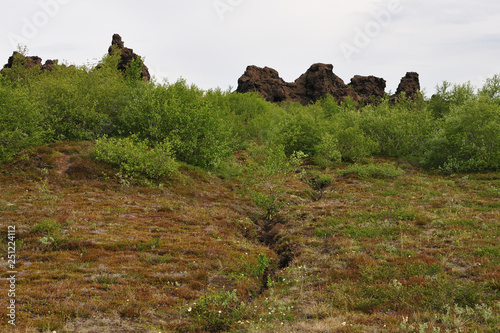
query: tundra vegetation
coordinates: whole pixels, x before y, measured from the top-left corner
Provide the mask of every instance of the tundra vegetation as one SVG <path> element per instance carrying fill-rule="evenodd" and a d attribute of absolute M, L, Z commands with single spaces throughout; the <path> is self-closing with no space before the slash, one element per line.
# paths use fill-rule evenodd
<path fill-rule="evenodd" d="M 469 84 L 453 85 L 444 81 L 433 98 L 385 100 L 362 106 L 348 99 L 339 103 L 330 96 L 306 106 L 293 103 L 271 104 L 254 94 L 240 94 L 218 89 L 205 91 L 182 80 L 172 83 L 142 82 L 136 65 L 124 74 L 116 69 L 119 55 L 106 55 L 97 67 L 56 64 L 54 70 L 41 73 L 39 68 L 26 69 L 21 59 L 0 75 L 0 231 L 0 266 L 7 272 L 7 225 L 16 225 L 17 272 L 15 332 L 479 332 L 500 332 L 500 76 L 491 77 L 478 91 Z M 0 311 L 0 331 L 8 329 L 7 311 Z"/>

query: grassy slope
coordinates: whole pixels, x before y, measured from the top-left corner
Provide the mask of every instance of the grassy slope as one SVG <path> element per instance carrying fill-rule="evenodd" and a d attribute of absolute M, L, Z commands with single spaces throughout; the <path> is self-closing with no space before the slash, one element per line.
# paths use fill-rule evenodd
<path fill-rule="evenodd" d="M 494 327 L 500 325 L 500 245 L 500 173 L 476 174 L 445 177 L 429 174 L 400 162 L 405 174 L 395 178 L 364 178 L 354 175 L 338 176 L 335 170 L 323 171 L 335 177 L 320 199 L 317 193 L 297 177 L 290 178 L 287 184 L 287 206 L 274 218 L 266 236 L 270 247 L 258 242 L 261 228 L 251 220 L 257 213 L 253 204 L 239 195 L 237 181 L 224 180 L 198 169 L 186 168 L 170 183 L 154 188 L 135 185 L 108 166 L 94 162 L 86 157 L 91 145 L 87 143 L 59 143 L 35 149 L 16 161 L 0 168 L 0 229 L 4 235 L 7 225 L 16 225 L 18 242 L 17 322 L 19 332 L 54 330 L 58 332 L 140 332 L 201 331 L 187 310 L 201 296 L 218 289 L 235 290 L 250 311 L 241 324 L 236 323 L 233 331 L 268 332 L 437 332 L 437 328 L 454 332 L 499 332 Z M 294 257 L 288 267 L 272 269 L 267 289 L 262 291 L 257 259 L 261 252 L 278 263 L 279 256 Z M 6 239 L 2 237 L 0 256 L 6 257 Z M 5 311 L 1 311 L 0 331 L 6 327 Z M 0 297 L 3 305 L 7 299 L 4 292 Z M 8 270 L 3 259 L 2 271 Z M 388 162 L 374 159 L 370 163 Z"/>

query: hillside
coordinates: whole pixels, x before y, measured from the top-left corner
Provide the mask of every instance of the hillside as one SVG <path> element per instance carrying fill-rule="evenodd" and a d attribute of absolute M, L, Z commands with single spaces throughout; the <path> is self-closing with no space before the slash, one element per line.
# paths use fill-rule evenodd
<path fill-rule="evenodd" d="M 160 84 L 149 79 L 143 61 L 116 37 L 115 44 L 96 66 L 69 66 L 52 61 L 41 66 L 41 59 L 16 53 L 0 73 L 0 215 L 2 283 L 0 331 L 22 332 L 471 332 L 498 332 L 500 321 L 499 257 L 500 185 L 500 75 L 488 79 L 482 88 L 444 82 L 430 99 L 417 90 L 414 96 L 386 94 L 383 90 L 373 99 L 335 98 L 329 90 L 306 105 L 290 100 L 272 104 L 256 92 L 240 93 L 217 89 L 205 91 L 182 80 Z M 316 65 L 318 77 L 333 77 L 330 66 Z M 313 75 L 305 75 L 303 85 L 294 85 L 295 94 Z M 357 78 L 365 82 L 382 83 L 375 78 Z"/>
<path fill-rule="evenodd" d="M 145 185 L 121 175 L 108 164 L 95 161 L 91 155 L 93 144 L 86 142 L 65 142 L 36 147 L 0 168 L 0 204 L 2 232 L 10 225 L 16 225 L 17 272 L 17 332 L 184 332 L 221 331 L 244 332 L 439 332 L 497 332 L 500 322 L 499 284 L 500 176 L 499 172 L 441 176 L 418 169 L 401 160 L 370 158 L 354 165 L 346 164 L 332 169 L 320 170 L 306 163 L 285 176 L 282 195 L 285 205 L 266 219 L 260 209 L 243 190 L 244 176 L 222 177 L 198 168 L 181 166 L 179 173 L 168 181 Z M 2 238 L 1 257 L 6 258 L 6 241 Z M 2 331 L 9 325 L 2 311 Z M 237 161 L 246 159 L 240 154 Z"/>

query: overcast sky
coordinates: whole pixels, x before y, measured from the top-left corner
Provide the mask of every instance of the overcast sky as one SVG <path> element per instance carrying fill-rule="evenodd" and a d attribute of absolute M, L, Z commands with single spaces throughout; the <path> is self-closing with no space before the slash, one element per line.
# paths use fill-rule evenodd
<path fill-rule="evenodd" d="M 435 91 L 435 86 L 445 80 L 454 83 L 470 82 L 479 87 L 486 78 L 500 73 L 500 1 L 496 0 L 379 0 L 373 1 L 301 0 L 96 0 L 3 0 L 0 16 L 0 63 L 5 63 L 19 43 L 27 47 L 30 55 L 38 55 L 44 59 L 56 59 L 78 65 L 97 62 L 107 51 L 114 33 L 120 34 L 126 46 L 143 57 L 152 75 L 160 82 L 165 78 L 174 83 L 180 76 L 203 89 L 237 87 L 237 81 L 248 65 L 267 66 L 276 69 L 285 81 L 293 81 L 308 69 L 311 64 L 318 62 L 333 64 L 335 73 L 348 83 L 353 75 L 373 75 L 387 79 L 387 91 L 395 91 L 400 80 L 409 70 L 420 73 L 421 85 L 429 96 Z"/>

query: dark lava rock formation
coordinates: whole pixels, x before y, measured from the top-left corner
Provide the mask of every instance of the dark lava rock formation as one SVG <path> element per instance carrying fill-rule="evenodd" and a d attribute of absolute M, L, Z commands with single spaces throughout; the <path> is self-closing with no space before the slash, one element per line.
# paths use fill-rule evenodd
<path fill-rule="evenodd" d="M 117 68 L 125 73 L 126 68 L 130 66 L 134 60 L 138 60 L 142 61 L 141 57 L 133 52 L 133 49 L 125 47 L 120 35 L 114 34 L 112 38 L 112 43 L 108 50 L 108 54 L 111 54 L 116 47 L 119 50 L 121 58 Z M 25 56 L 20 53 L 15 51 L 11 57 L 9 57 L 8 62 L 3 68 L 12 68 L 16 61 L 20 61 L 25 64 L 26 68 L 40 67 L 42 71 L 49 71 L 53 70 L 55 64 L 57 64 L 57 60 L 46 60 L 45 64 L 42 65 L 42 59 L 37 56 Z M 149 81 L 151 77 L 147 67 L 143 63 L 142 65 L 141 78 L 146 81 Z M 96 67 L 99 68 L 100 64 Z"/>
<path fill-rule="evenodd" d="M 333 95 L 336 99 L 341 100 L 350 95 L 354 100 L 359 100 L 359 98 L 352 88 L 348 87 L 340 78 L 333 73 L 333 65 L 316 63 L 312 65 L 307 72 L 302 75 L 294 82 L 286 82 L 281 78 L 276 70 L 268 67 L 261 68 L 256 66 L 248 66 L 244 74 L 239 78 L 237 92 L 241 93 L 250 92 L 258 92 L 266 100 L 272 102 L 295 101 L 305 105 L 329 94 Z"/>
<path fill-rule="evenodd" d="M 373 76 L 364 76 L 356 75 L 350 81 L 349 85 L 363 100 L 374 99 L 382 99 L 385 95 L 386 82 L 384 79 Z"/>
<path fill-rule="evenodd" d="M 315 63 L 306 72 L 293 82 L 285 82 L 274 69 L 267 67 L 248 66 L 245 72 L 238 80 L 237 92 L 241 93 L 250 92 L 257 92 L 266 100 L 272 102 L 292 101 L 306 105 L 328 95 L 332 95 L 340 103 L 348 97 L 355 101 L 369 103 L 375 103 L 385 97 L 386 80 L 373 76 L 354 76 L 347 86 L 343 80 L 333 73 L 333 65 L 329 64 Z M 404 91 L 407 97 L 415 98 L 418 96 L 420 87 L 418 73 L 407 73 L 401 82 L 395 95 L 390 98 L 395 101 Z"/>
<path fill-rule="evenodd" d="M 57 63 L 57 60 L 46 60 L 45 64 L 42 65 L 42 59 L 37 56 L 25 56 L 18 52 L 14 51 L 12 56 L 9 57 L 7 64 L 4 65 L 3 69 L 12 68 L 16 60 L 22 62 L 27 69 L 39 66 L 42 71 L 48 70 L 52 70 L 54 65 Z"/>
<path fill-rule="evenodd" d="M 404 92 L 406 96 L 411 98 L 414 99 L 420 94 L 419 74 L 414 72 L 408 72 L 401 80 L 401 81 L 397 89 L 395 96 L 399 96 Z"/>
<path fill-rule="evenodd" d="M 112 43 L 108 50 L 108 54 L 112 54 L 114 47 L 117 47 L 121 54 L 121 59 L 118 65 L 118 69 L 124 72 L 128 66 L 129 67 L 134 60 L 138 60 L 142 61 L 141 57 L 134 53 L 132 49 L 125 47 L 121 37 L 119 34 L 114 34 L 112 38 Z M 149 81 L 151 77 L 149 72 L 147 66 L 143 64 L 142 67 L 141 78 L 145 81 Z"/>
<path fill-rule="evenodd" d="M 265 100 L 272 102 L 281 102 L 287 100 L 292 100 L 296 96 L 292 96 L 293 90 L 293 84 L 285 82 L 279 75 L 277 71 L 268 67 L 261 68 L 256 66 L 248 66 L 244 74 L 239 78 L 237 92 L 241 93 L 250 92 L 259 92 Z"/>
<path fill-rule="evenodd" d="M 311 101 L 315 101 L 330 94 L 337 100 L 342 100 L 348 96 L 355 100 L 359 100 L 359 96 L 355 93 L 353 89 L 346 85 L 343 80 L 333 73 L 333 65 L 317 63 L 311 66 L 308 70 L 295 81 L 295 85 L 296 99 L 303 105 L 309 104 Z"/>

